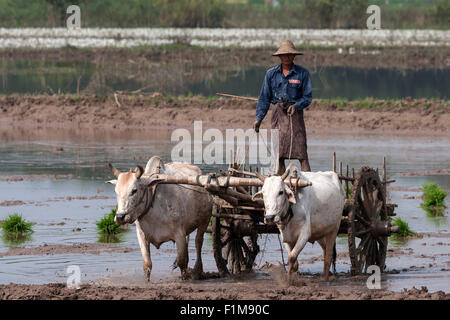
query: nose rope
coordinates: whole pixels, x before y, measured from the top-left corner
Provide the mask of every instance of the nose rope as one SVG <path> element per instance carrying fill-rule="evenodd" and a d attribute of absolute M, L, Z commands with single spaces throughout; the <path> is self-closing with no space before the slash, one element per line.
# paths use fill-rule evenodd
<path fill-rule="evenodd" d="M 284 215 L 279 215 L 280 219 L 280 221 L 276 223 L 278 224 L 281 224 L 283 226 L 287 225 L 290 221 L 293 216 L 292 206 L 290 203 L 288 209 Z"/>
<path fill-rule="evenodd" d="M 269 148 L 267 143 L 266 142 L 263 138 L 263 135 L 261 134 L 259 134 L 260 139 L 262 140 L 265 146 L 267 151 L 270 155 L 270 157 L 272 160 L 273 162 L 274 160 L 274 155 L 270 148 Z M 277 165 L 278 165 L 277 161 L 276 164 Z"/>
<path fill-rule="evenodd" d="M 140 219 L 148 213 L 153 204 L 153 201 L 150 202 L 149 199 L 151 198 L 153 200 L 156 189 L 156 185 L 155 187 L 155 190 L 150 190 L 150 188 L 144 188 L 144 193 L 139 202 L 139 203 L 143 201 L 144 196 L 146 197 L 144 207 L 144 209 L 140 216 L 137 218 Z M 150 196 L 149 194 L 150 191 Z"/>
<path fill-rule="evenodd" d="M 293 141 L 293 132 L 292 119 L 292 115 L 289 114 L 290 124 L 290 141 L 289 158 L 289 162 L 288 166 L 291 162 L 291 156 Z"/>

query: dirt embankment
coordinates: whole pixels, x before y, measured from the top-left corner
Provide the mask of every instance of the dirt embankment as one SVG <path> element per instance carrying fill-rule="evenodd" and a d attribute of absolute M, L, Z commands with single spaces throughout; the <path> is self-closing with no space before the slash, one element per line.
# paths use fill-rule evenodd
<path fill-rule="evenodd" d="M 68 289 L 65 284 L 26 285 L 18 284 L 0 285 L 0 299 L 18 299 L 25 300 L 48 299 L 112 299 L 121 300 L 125 299 L 168 300 L 182 300 L 189 299 L 208 300 L 213 299 L 240 300 L 244 299 L 261 300 L 376 300 L 450 300 L 450 294 L 440 291 L 431 293 L 426 287 L 414 288 L 400 292 L 394 292 L 382 289 L 376 290 L 367 289 L 365 283 L 367 276 L 356 279 L 353 277 L 352 284 L 348 284 L 349 279 L 338 278 L 326 284 L 316 276 L 295 282 L 292 286 L 271 280 L 241 279 L 237 278 L 226 280 L 171 282 L 161 283 L 152 283 L 137 287 L 121 286 L 101 286 L 93 284 L 84 284 L 79 290 Z"/>
<path fill-rule="evenodd" d="M 251 128 L 255 118 L 256 103 L 222 98 L 217 99 L 198 97 L 190 97 L 178 98 L 155 93 L 151 95 L 119 95 L 117 104 L 113 95 L 107 96 L 83 95 L 79 97 L 71 95 L 45 95 L 27 96 L 13 95 L 0 97 L 0 125 L 10 127 L 71 128 L 120 129 L 193 128 L 193 121 L 199 120 L 203 121 L 203 128 L 211 127 L 226 128 Z M 334 131 L 362 131 L 399 132 L 428 132 L 433 134 L 448 135 L 450 131 L 450 104 L 443 100 L 413 99 L 408 98 L 401 100 L 369 100 L 353 101 L 323 100 L 315 99 L 305 113 L 306 128 L 314 133 Z M 270 110 L 262 126 L 267 129 L 270 125 Z"/>

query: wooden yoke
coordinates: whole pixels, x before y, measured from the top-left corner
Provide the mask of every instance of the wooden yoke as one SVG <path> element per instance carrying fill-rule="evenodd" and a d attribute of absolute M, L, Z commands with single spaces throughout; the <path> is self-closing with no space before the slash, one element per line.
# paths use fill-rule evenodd
<path fill-rule="evenodd" d="M 163 174 L 143 174 L 141 179 L 149 178 L 156 179 L 161 179 L 160 184 L 184 184 L 204 187 L 208 185 L 215 185 L 221 187 L 255 186 L 261 187 L 264 183 L 260 179 L 254 178 L 248 178 L 228 176 L 216 176 L 215 174 L 211 174 L 194 176 L 171 176 Z M 285 184 L 291 187 L 303 188 L 304 187 L 310 186 L 313 184 L 311 182 L 299 179 L 291 180 L 288 178 L 284 180 Z"/>

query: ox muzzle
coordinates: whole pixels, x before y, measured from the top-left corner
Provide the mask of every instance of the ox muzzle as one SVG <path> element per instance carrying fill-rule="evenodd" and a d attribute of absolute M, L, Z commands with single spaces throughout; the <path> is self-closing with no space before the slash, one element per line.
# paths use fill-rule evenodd
<path fill-rule="evenodd" d="M 131 220 L 130 216 L 126 214 L 116 214 L 114 221 L 117 223 L 121 224 L 125 224 L 130 222 Z"/>
<path fill-rule="evenodd" d="M 279 215 L 266 215 L 264 218 L 264 223 L 267 224 L 272 224 L 276 223 L 280 221 L 280 219 Z"/>

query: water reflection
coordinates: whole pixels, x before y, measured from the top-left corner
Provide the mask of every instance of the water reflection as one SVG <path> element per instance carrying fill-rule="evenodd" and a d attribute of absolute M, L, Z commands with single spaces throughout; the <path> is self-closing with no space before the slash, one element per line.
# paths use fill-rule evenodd
<path fill-rule="evenodd" d="M 121 243 L 125 241 L 123 234 L 99 234 L 98 238 L 98 242 L 101 243 Z"/>
<path fill-rule="evenodd" d="M 177 61 L 169 63 L 132 63 L 125 61 L 121 64 L 117 61 L 105 61 L 105 59 L 95 59 L 89 62 L 81 61 L 64 62 L 23 60 L 4 60 L 0 60 L 0 94 L 23 93 L 75 93 L 79 92 L 104 94 L 119 90 L 133 91 L 144 87 L 151 91 L 159 91 L 175 95 L 200 94 L 206 96 L 215 95 L 216 92 L 226 92 L 241 95 L 258 96 L 263 78 L 269 66 L 226 65 L 214 68 L 198 68 L 194 71 L 191 64 Z M 331 67 L 315 68 L 305 65 L 311 72 L 314 98 L 342 98 L 350 100 L 370 97 L 383 99 L 408 97 L 419 98 L 436 98 L 445 99 L 449 98 L 447 85 L 450 81 L 450 69 L 432 69 L 408 70 L 377 68 Z"/>
<path fill-rule="evenodd" d="M 3 232 L 2 236 L 2 240 L 5 245 L 10 249 L 20 247 L 24 244 L 28 242 L 32 242 L 33 240 L 32 236 L 31 234 L 13 233 Z"/>

